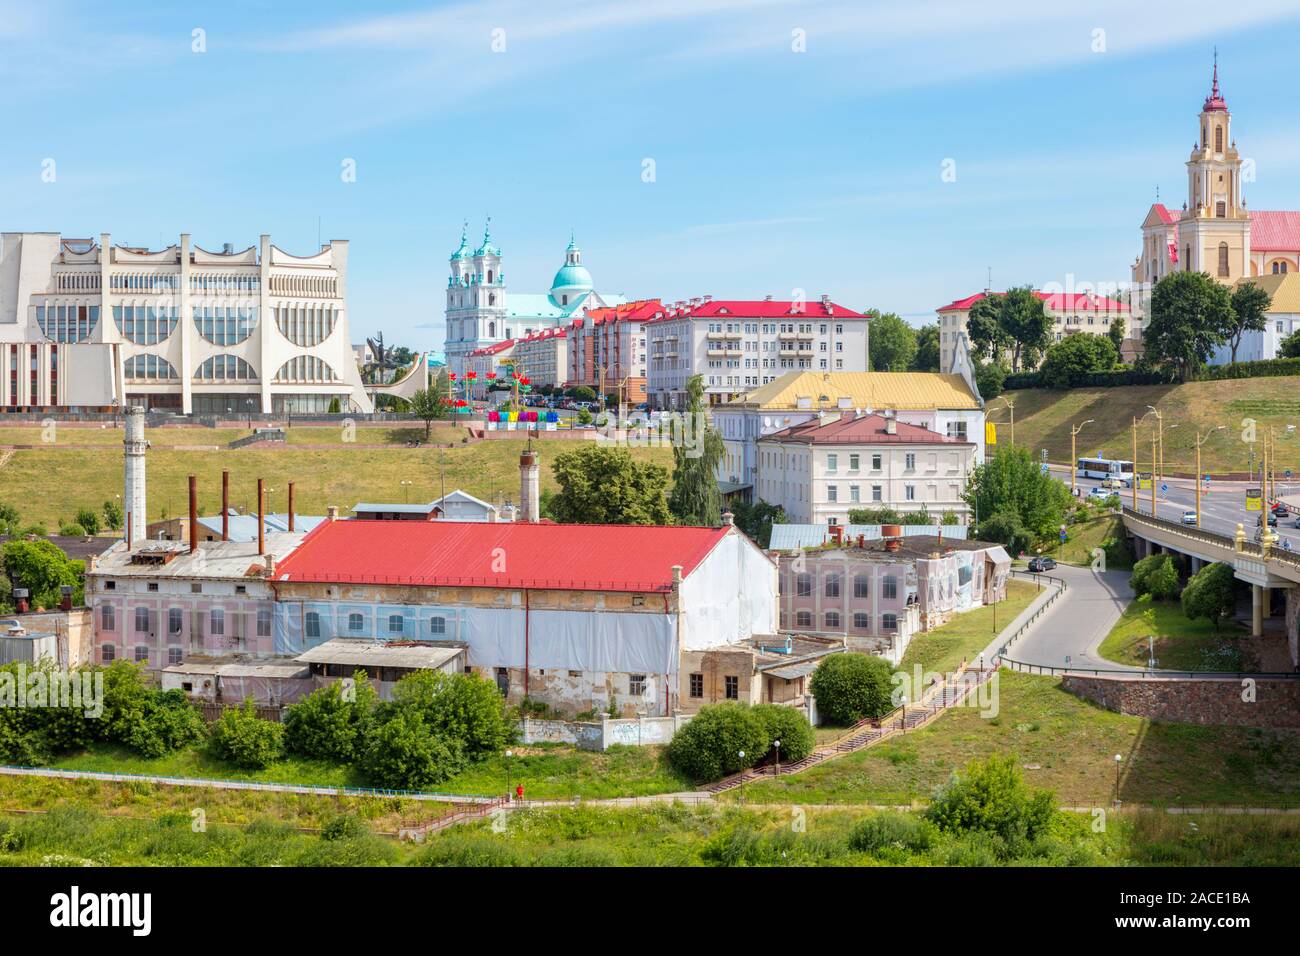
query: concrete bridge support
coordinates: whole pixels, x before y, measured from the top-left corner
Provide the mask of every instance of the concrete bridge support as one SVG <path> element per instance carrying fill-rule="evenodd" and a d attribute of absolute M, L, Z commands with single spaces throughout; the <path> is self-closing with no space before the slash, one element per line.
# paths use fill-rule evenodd
<path fill-rule="evenodd" d="M 1266 590 L 1259 585 L 1251 584 L 1252 600 L 1252 619 L 1251 632 L 1253 637 L 1261 637 L 1263 633 L 1263 623 L 1265 599 L 1263 592 Z"/>

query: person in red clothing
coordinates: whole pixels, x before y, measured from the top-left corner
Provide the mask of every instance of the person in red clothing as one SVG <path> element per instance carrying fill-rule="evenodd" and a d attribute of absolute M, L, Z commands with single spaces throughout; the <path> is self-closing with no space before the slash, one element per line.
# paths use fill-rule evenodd
<path fill-rule="evenodd" d="M 521 782 L 516 788 L 516 798 L 518 801 L 522 801 L 524 797 L 524 787 Z"/>

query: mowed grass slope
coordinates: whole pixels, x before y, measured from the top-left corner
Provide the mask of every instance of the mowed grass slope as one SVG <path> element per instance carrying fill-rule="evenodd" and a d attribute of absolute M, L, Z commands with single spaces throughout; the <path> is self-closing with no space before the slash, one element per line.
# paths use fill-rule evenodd
<path fill-rule="evenodd" d="M 148 430 L 147 436 L 153 444 L 147 460 L 149 520 L 178 516 L 187 511 L 187 476 L 192 473 L 198 477 L 200 513 L 206 515 L 219 514 L 222 469 L 230 470 L 231 506 L 255 511 L 257 478 L 265 479 L 270 511 L 287 509 L 287 482 L 294 480 L 297 513 L 323 515 L 327 506 L 336 505 L 345 513 L 357 502 L 427 502 L 458 488 L 487 501 L 518 498 L 518 457 L 526 439 L 486 440 L 444 448 L 406 448 L 402 434 L 423 438 L 423 425 L 415 429 L 359 429 L 356 443 L 343 443 L 340 429 L 294 429 L 287 447 L 181 451 L 176 445 L 209 445 L 222 433 L 200 428 Z M 121 494 L 123 463 L 120 431 L 62 428 L 58 430 L 59 448 L 15 450 L 0 468 L 0 499 L 16 506 L 24 523 L 41 522 L 54 532 L 61 518 L 71 520 L 80 506 L 98 509 Z M 581 447 L 579 440 L 534 439 L 542 457 L 541 489 L 556 488 L 550 465 L 561 452 Z M 632 448 L 634 458 L 672 468 L 670 448 Z M 402 443 L 385 447 L 365 447 L 384 440 L 371 431 L 398 435 Z M 28 444 L 40 441 L 38 429 L 22 429 Z M 115 440 L 99 444 L 89 439 L 102 435 Z M 328 448 L 294 447 L 330 444 Z M 462 435 L 447 426 L 446 434 Z"/>
<path fill-rule="evenodd" d="M 971 761 L 997 753 L 1017 756 L 1028 782 L 1055 791 L 1065 806 L 1104 805 L 1115 797 L 1115 754 L 1122 754 L 1120 797 L 1131 804 L 1300 806 L 1300 731 L 1201 726 L 1156 722 L 1104 710 L 1061 689 L 1059 679 L 1002 670 L 999 677 L 996 716 L 982 717 L 979 708 L 954 708 L 923 729 L 792 775 L 750 784 L 725 795 L 749 803 L 837 804 L 863 802 L 896 805 L 928 800 L 933 790 Z"/>
<path fill-rule="evenodd" d="M 1037 455 L 1040 448 L 1047 448 L 1051 462 L 1065 462 L 1070 459 L 1071 425 L 1094 419 L 1077 436 L 1078 457 L 1103 452 L 1108 458 L 1132 458 L 1131 424 L 1134 417 L 1142 418 L 1151 404 L 1162 413 L 1164 422 L 1164 455 L 1166 471 L 1191 474 L 1195 469 L 1195 436 L 1222 425 L 1227 427 L 1212 434 L 1202 446 L 1202 469 L 1209 472 L 1246 471 L 1250 447 L 1242 441 L 1242 419 L 1254 418 L 1262 441 L 1263 429 L 1271 425 L 1277 430 L 1278 469 L 1300 469 L 1300 429 L 1291 439 L 1283 439 L 1286 424 L 1300 424 L 1300 377 L 1291 376 L 1166 385 L 1063 390 L 1029 389 L 1006 392 L 1004 397 L 1015 403 L 1016 440 Z M 1154 415 L 1138 428 L 1138 457 L 1140 470 L 1150 470 L 1151 434 Z M 1005 403 L 1000 396 L 989 403 L 994 418 L 1006 419 Z M 998 433 L 1009 437 L 1009 429 L 1004 425 Z M 1263 447 L 1258 442 L 1255 447 L 1257 461 Z"/>

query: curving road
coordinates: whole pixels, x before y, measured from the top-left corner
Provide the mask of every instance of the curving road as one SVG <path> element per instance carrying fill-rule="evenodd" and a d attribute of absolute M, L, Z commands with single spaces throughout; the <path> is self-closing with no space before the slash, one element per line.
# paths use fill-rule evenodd
<path fill-rule="evenodd" d="M 1068 588 L 1022 636 L 1007 649 L 1006 658 L 1024 663 L 1048 667 L 1108 670 L 1131 670 L 1101 657 L 1096 651 L 1135 595 L 1129 585 L 1130 572 L 1126 570 L 1098 572 L 1088 568 L 1060 565 L 1050 574 L 1066 581 Z"/>

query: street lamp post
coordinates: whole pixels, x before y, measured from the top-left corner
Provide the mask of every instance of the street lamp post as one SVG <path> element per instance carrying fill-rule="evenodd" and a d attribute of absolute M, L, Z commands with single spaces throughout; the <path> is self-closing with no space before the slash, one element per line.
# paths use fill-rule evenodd
<path fill-rule="evenodd" d="M 1132 422 L 1132 469 L 1131 490 L 1132 506 L 1135 512 L 1137 509 L 1137 501 L 1139 480 L 1138 479 L 1137 456 L 1137 427 L 1138 419 L 1133 415 Z"/>
<path fill-rule="evenodd" d="M 409 503 L 409 488 L 412 482 L 408 480 L 401 480 L 399 484 L 403 487 L 404 503 Z"/>
<path fill-rule="evenodd" d="M 510 799 L 513 792 L 511 770 L 511 760 L 513 756 L 513 751 L 507 750 L 504 755 L 505 759 L 507 775 L 507 799 Z"/>
<path fill-rule="evenodd" d="M 1158 440 L 1158 458 L 1153 455 L 1153 488 L 1156 478 L 1163 475 L 1163 416 L 1161 412 L 1153 406 L 1147 405 L 1148 409 L 1155 414 L 1157 420 Z"/>
<path fill-rule="evenodd" d="M 1223 430 L 1227 426 L 1218 426 L 1217 428 L 1211 429 L 1202 437 L 1198 432 L 1196 440 L 1196 473 L 1194 477 L 1196 492 L 1196 527 L 1201 528 L 1201 507 L 1202 485 L 1201 456 L 1201 446 L 1216 430 Z"/>
<path fill-rule="evenodd" d="M 1120 772 L 1121 764 L 1123 759 L 1122 755 L 1117 753 L 1114 757 L 1116 775 L 1115 778 L 1115 803 L 1118 807 L 1120 800 Z"/>
<path fill-rule="evenodd" d="M 1157 501 L 1156 494 L 1158 478 L 1155 472 L 1158 466 L 1157 434 L 1155 429 L 1152 430 L 1152 447 L 1153 469 L 1151 488 L 1151 511 L 1153 519 L 1158 517 L 1157 510 Z"/>
<path fill-rule="evenodd" d="M 1083 422 L 1076 426 L 1071 425 L 1071 459 L 1070 463 L 1071 473 L 1071 493 L 1073 497 L 1076 493 L 1077 465 L 1076 437 L 1083 427 L 1094 421 L 1090 419 Z"/>
<path fill-rule="evenodd" d="M 780 751 L 781 741 L 778 739 L 773 742 L 775 750 L 774 776 L 779 775 Z"/>

